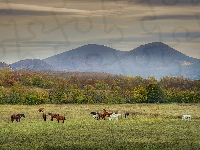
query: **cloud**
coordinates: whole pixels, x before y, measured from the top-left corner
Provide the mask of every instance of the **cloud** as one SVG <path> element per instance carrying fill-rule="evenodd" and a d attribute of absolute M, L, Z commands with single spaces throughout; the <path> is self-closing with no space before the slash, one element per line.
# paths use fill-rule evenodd
<path fill-rule="evenodd" d="M 185 5 L 189 6 L 187 5 L 195 6 L 199 4 L 200 2 L 199 0 L 127 0 L 130 4 L 131 2 L 133 3 L 145 5 L 160 6 L 181 6 Z"/>
<path fill-rule="evenodd" d="M 43 6 L 34 5 L 18 4 L 11 3 L 9 4 L 10 6 L 12 11 L 11 15 L 48 15 L 52 13 L 50 12 L 55 12 L 61 14 L 69 14 L 86 13 L 90 13 L 89 11 L 85 10 L 74 9 L 60 8 L 47 7 Z M 8 5 L 4 3 L 0 3 L 0 8 L 2 11 L 5 10 L 5 5 Z M 7 14 L 5 13 L 4 13 L 5 15 Z"/>

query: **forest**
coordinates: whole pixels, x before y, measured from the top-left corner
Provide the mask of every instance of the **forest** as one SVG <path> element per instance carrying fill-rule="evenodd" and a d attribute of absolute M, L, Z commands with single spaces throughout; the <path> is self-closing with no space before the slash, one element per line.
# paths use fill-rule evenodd
<path fill-rule="evenodd" d="M 128 76 L 116 75 L 100 72 L 77 72 L 55 71 L 32 71 L 28 70 L 14 71 L 8 67 L 0 68 L 0 104 L 21 104 L 28 105 L 51 104 L 87 104 L 100 103 L 111 104 L 134 103 L 200 103 L 200 80 L 193 80 L 179 76 L 165 76 L 158 80 L 154 76 L 150 76 L 147 78 L 143 78 L 140 76 Z"/>

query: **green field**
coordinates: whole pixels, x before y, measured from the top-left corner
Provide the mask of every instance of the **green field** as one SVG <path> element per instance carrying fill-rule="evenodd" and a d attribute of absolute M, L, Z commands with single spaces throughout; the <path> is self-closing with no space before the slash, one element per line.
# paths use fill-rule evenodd
<path fill-rule="evenodd" d="M 37 150 L 44 149 L 49 150 L 53 149 L 57 150 L 72 149 L 124 149 L 157 149 L 161 150 L 165 149 L 194 150 L 200 148 L 200 131 L 199 127 L 200 121 L 200 105 L 196 104 L 118 104 L 106 105 L 108 104 L 80 105 L 71 104 L 67 105 L 36 105 L 32 106 L 26 105 L 0 105 L 0 150 L 9 149 L 13 150 L 32 149 Z M 106 120 L 94 120 L 89 112 L 94 111 L 103 112 L 104 107 L 108 111 L 119 111 L 119 114 L 129 110 L 130 114 L 128 118 L 120 118 L 117 120 L 109 121 L 107 117 Z M 49 115 L 46 122 L 42 120 L 42 113 L 38 112 L 39 107 L 44 107 L 46 113 L 50 112 L 57 113 L 66 117 L 65 123 L 57 123 L 57 120 L 50 121 Z M 21 122 L 10 122 L 10 116 L 14 113 L 24 113 L 26 117 L 21 119 Z M 192 118 L 191 121 L 183 121 L 180 117 L 184 114 L 190 114 Z"/>

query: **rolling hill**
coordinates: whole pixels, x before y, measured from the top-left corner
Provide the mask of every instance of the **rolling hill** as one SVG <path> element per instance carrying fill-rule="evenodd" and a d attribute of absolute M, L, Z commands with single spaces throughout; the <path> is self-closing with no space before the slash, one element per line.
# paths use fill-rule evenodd
<path fill-rule="evenodd" d="M 94 44 L 90 44 L 86 45 L 49 57 L 42 60 L 22 60 L 16 63 L 10 64 L 11 68 L 21 70 L 47 70 L 68 71 L 91 72 L 105 72 L 113 74 L 129 75 L 136 76 L 140 76 L 144 77 L 153 76 L 160 78 L 163 76 L 183 76 L 187 78 L 194 79 L 200 79 L 200 60 L 198 59 L 192 58 L 174 49 L 163 43 L 159 42 L 147 43 L 149 44 L 142 45 L 132 50 L 128 51 L 122 51 L 110 48 L 106 46 Z"/>

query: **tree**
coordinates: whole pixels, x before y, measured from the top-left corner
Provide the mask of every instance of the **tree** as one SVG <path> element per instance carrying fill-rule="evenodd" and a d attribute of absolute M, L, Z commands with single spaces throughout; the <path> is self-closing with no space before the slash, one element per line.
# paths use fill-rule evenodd
<path fill-rule="evenodd" d="M 0 86 L 0 104 L 4 104 L 8 103 L 8 98 L 9 100 L 8 95 L 4 87 L 2 86 Z"/>
<path fill-rule="evenodd" d="M 93 102 L 95 95 L 94 89 L 96 89 L 91 85 L 86 85 L 84 88 L 84 92 L 85 98 L 84 103 L 93 103 L 94 101 Z"/>
<path fill-rule="evenodd" d="M 163 102 L 163 92 L 159 85 L 157 84 L 148 84 L 146 88 L 147 92 L 147 102 L 150 103 L 159 102 Z"/>
<path fill-rule="evenodd" d="M 146 102 L 147 98 L 147 92 L 146 88 L 140 85 L 139 86 L 134 88 L 134 101 L 137 103 L 141 103 Z"/>

